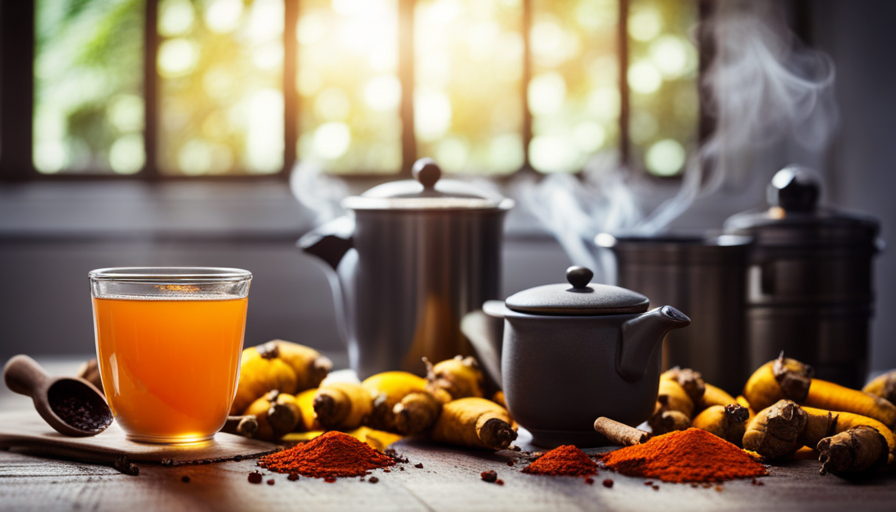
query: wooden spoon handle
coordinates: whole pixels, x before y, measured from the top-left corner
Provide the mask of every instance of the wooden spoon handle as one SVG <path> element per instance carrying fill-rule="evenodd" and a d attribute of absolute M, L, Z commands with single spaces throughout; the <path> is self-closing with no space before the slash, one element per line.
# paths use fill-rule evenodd
<path fill-rule="evenodd" d="M 10 359 L 6 364 L 4 368 L 4 376 L 7 387 L 13 392 L 24 395 L 34 397 L 41 389 L 45 388 L 51 378 L 35 360 L 28 356 L 24 355 L 17 355 Z"/>

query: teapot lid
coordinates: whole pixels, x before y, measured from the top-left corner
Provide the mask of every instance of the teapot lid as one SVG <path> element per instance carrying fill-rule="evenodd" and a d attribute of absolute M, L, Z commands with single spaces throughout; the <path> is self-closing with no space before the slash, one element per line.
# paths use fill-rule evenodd
<path fill-rule="evenodd" d="M 359 195 L 346 198 L 343 202 L 343 207 L 354 210 L 507 210 L 513 207 L 514 201 L 498 194 L 459 180 L 441 179 L 441 170 L 432 158 L 421 158 L 415 162 L 412 171 L 414 179 L 394 181 L 376 186 Z"/>
<path fill-rule="evenodd" d="M 624 288 L 608 285 L 590 283 L 594 273 L 585 267 L 573 266 L 567 269 L 566 276 L 569 284 L 557 284 L 541 286 L 525 290 L 512 295 L 505 301 L 505 305 L 511 310 L 524 313 L 550 315 L 607 315 L 643 313 L 649 308 L 649 300 L 646 296 Z"/>

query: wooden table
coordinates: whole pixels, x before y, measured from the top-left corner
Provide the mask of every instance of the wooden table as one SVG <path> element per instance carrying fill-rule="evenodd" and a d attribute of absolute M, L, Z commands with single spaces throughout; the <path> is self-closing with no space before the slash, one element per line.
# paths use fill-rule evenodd
<path fill-rule="evenodd" d="M 593 485 L 586 485 L 581 478 L 543 477 L 521 474 L 522 464 L 507 466 L 511 452 L 485 453 L 403 442 L 395 447 L 410 460 L 403 471 L 373 472 L 380 480 L 375 485 L 352 477 L 332 483 L 305 478 L 290 483 L 285 475 L 273 474 L 274 486 L 249 484 L 247 474 L 255 469 L 254 461 L 229 462 L 202 466 L 168 467 L 141 464 L 139 477 L 127 476 L 107 467 L 39 458 L 11 452 L 0 452 L 0 510 L 18 511 L 43 510 L 178 511 L 182 510 L 247 511 L 309 510 L 420 511 L 635 510 L 656 512 L 714 510 L 805 510 L 814 512 L 856 510 L 896 510 L 896 471 L 883 472 L 869 481 L 853 483 L 831 476 L 819 477 L 817 460 L 800 460 L 773 467 L 763 486 L 754 486 L 748 481 L 728 482 L 720 490 L 659 483 L 659 491 L 644 485 L 645 480 L 601 471 Z M 29 399 L 13 395 L 4 389 L 0 393 L 0 411 L 31 407 Z M 42 361 L 53 373 L 71 372 L 75 365 L 71 361 Z M 479 473 L 493 468 L 505 482 L 504 487 L 480 481 Z M 600 484 L 606 477 L 615 481 L 611 489 Z M 414 468 L 414 463 L 423 463 L 423 469 Z M 190 476 L 189 484 L 182 481 L 182 476 Z"/>

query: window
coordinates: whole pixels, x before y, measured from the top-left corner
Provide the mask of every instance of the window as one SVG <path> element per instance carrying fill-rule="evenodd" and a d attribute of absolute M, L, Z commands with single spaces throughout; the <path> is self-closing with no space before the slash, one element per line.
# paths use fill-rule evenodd
<path fill-rule="evenodd" d="M 9 13 L 29 13 L 35 18 L 33 63 L 20 55 L 4 65 L 4 74 L 28 69 L 34 106 L 16 106 L 3 120 L 9 123 L 28 115 L 32 133 L 1 140 L 14 155 L 0 156 L 3 176 L 128 176 L 140 178 L 285 174 L 298 160 L 340 175 L 390 175 L 407 171 L 418 156 L 434 156 L 448 172 L 482 175 L 507 175 L 528 167 L 540 172 L 578 172 L 593 155 L 610 150 L 633 167 L 660 176 L 674 176 L 683 171 L 685 156 L 699 144 L 698 53 L 690 35 L 699 18 L 698 0 L 25 0 L 3 5 L 4 42 L 28 30 L 11 23 Z M 29 151 L 27 172 L 7 168 L 25 162 L 23 142 Z M 4 58 L 14 51 L 4 44 Z"/>

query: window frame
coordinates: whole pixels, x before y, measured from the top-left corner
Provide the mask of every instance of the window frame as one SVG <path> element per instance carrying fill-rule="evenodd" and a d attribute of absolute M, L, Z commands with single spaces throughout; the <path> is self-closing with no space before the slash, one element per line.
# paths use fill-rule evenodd
<path fill-rule="evenodd" d="M 299 18 L 301 0 L 284 0 L 283 63 L 284 127 L 284 165 L 278 172 L 269 174 L 213 175 L 190 176 L 161 174 L 157 163 L 158 93 L 159 77 L 156 65 L 156 57 L 161 38 L 157 30 L 159 0 L 146 0 L 144 35 L 144 95 L 145 113 L 144 144 L 146 155 L 144 167 L 132 176 L 109 173 L 70 173 L 42 174 L 33 165 L 33 135 L 35 28 L 35 0 L 18 0 L 14 2 L 0 2 L 0 113 L 4 126 L 0 126 L 0 182 L 45 181 L 128 181 L 151 182 L 203 181 L 216 182 L 273 180 L 286 181 L 298 160 L 297 143 L 300 131 L 296 82 L 298 63 L 298 42 L 294 34 Z M 373 183 L 410 177 L 410 169 L 417 156 L 414 128 L 414 0 L 398 0 L 398 75 L 403 91 L 400 105 L 402 153 L 402 166 L 398 174 L 366 173 L 341 173 L 332 175 L 350 181 Z M 527 93 L 532 76 L 532 60 L 530 35 L 532 23 L 532 0 L 522 0 L 523 70 L 521 83 L 522 91 L 524 161 L 520 169 L 505 175 L 483 176 L 502 183 L 520 174 L 543 175 L 531 168 L 528 149 L 532 138 L 532 114 L 528 106 Z M 628 48 L 627 25 L 629 0 L 619 0 L 617 35 L 621 108 L 619 119 L 619 154 L 622 165 L 631 163 L 631 143 L 629 133 L 630 95 L 625 72 L 628 66 Z M 712 50 L 705 37 L 699 35 L 697 45 L 699 62 L 698 81 L 710 61 Z M 713 120 L 704 114 L 702 94 L 697 138 L 701 144 L 712 132 Z M 711 15 L 713 0 L 697 0 L 699 22 Z M 682 176 L 660 177 L 651 175 L 642 168 L 633 171 L 663 181 L 677 181 Z"/>

